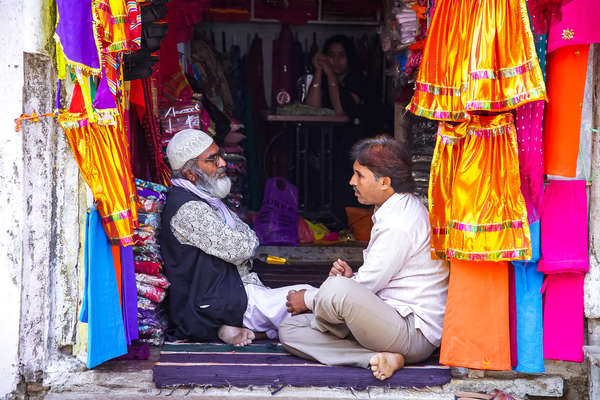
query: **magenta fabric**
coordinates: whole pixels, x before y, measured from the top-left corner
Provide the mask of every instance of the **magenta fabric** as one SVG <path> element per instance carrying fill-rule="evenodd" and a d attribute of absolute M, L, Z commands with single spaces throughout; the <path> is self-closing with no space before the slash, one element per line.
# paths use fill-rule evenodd
<path fill-rule="evenodd" d="M 539 221 L 544 189 L 544 166 L 543 143 L 543 131 L 544 101 L 537 101 L 524 104 L 516 109 L 515 128 L 516 126 L 521 185 L 521 189 L 527 208 L 528 220 L 529 224 Z"/>
<path fill-rule="evenodd" d="M 551 359 L 578 362 L 583 362 L 584 356 L 582 348 L 584 344 L 584 304 L 583 297 L 584 273 L 560 273 L 547 276 L 541 290 L 544 294 L 544 307 L 543 346 L 544 358 Z"/>
<path fill-rule="evenodd" d="M 517 310 L 516 303 L 515 280 L 515 269 L 511 262 L 509 264 L 509 318 L 510 340 L 511 363 L 511 367 L 514 368 L 518 365 L 517 341 Z"/>
<path fill-rule="evenodd" d="M 566 272 L 587 272 L 589 268 L 588 243 L 588 227 L 586 181 L 580 180 L 566 181 L 553 179 L 545 189 L 541 222 L 541 258 L 538 266 L 538 270 L 547 274 Z"/>
<path fill-rule="evenodd" d="M 600 42 L 600 12 L 598 12 L 598 0 L 571 0 L 562 2 L 559 16 L 551 18 L 548 35 L 548 53 L 553 51 L 562 46 L 578 45 L 596 43 Z"/>

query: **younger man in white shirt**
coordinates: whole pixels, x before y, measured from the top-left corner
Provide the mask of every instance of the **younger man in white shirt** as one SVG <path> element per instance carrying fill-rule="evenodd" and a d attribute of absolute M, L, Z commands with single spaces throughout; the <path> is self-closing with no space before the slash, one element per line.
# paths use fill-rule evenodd
<path fill-rule="evenodd" d="M 354 172 L 350 182 L 360 203 L 375 206 L 370 242 L 364 253 L 364 262 L 355 275 L 346 262 L 339 260 L 334 262 L 328 278 L 318 290 L 291 291 L 287 298 L 287 309 L 293 314 L 283 322 L 279 330 L 280 341 L 288 351 L 301 357 L 315 360 L 330 365 L 347 365 L 371 368 L 376 378 L 385 380 L 406 363 L 414 363 L 427 359 L 440 343 L 448 285 L 448 268 L 446 262 L 430 259 L 430 228 L 427 210 L 413 194 L 414 184 L 412 176 L 410 155 L 398 142 L 385 136 L 359 141 L 353 148 Z"/>

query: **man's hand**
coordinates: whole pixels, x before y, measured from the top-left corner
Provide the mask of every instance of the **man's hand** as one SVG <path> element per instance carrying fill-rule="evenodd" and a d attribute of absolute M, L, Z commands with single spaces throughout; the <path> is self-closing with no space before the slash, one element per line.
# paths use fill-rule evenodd
<path fill-rule="evenodd" d="M 353 272 L 350 266 L 344 261 L 340 259 L 337 259 L 333 264 L 331 269 L 329 273 L 329 276 L 343 276 L 349 278 L 353 277 Z"/>
<path fill-rule="evenodd" d="M 286 307 L 288 312 L 292 314 L 292 316 L 307 312 L 308 310 L 305 303 L 304 298 L 305 289 L 299 291 L 293 290 L 289 291 L 286 300 Z"/>

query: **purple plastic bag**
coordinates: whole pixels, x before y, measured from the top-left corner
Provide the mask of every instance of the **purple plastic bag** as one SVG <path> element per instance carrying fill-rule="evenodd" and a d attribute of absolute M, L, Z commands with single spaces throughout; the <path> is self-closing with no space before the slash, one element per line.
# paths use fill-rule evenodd
<path fill-rule="evenodd" d="M 296 187 L 282 178 L 270 178 L 266 183 L 264 197 L 262 206 L 258 214 L 254 225 L 254 229 L 259 239 L 260 245 L 297 245 L 298 209 L 298 191 Z"/>

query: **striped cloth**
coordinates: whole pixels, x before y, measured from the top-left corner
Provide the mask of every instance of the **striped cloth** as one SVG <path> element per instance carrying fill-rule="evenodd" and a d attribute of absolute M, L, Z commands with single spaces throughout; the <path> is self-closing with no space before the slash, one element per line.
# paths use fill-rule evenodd
<path fill-rule="evenodd" d="M 275 392 L 286 386 L 307 387 L 337 387 L 361 390 L 374 386 L 398 388 L 406 387 L 417 388 L 442 385 L 449 382 L 451 377 L 449 367 L 440 365 L 435 358 L 419 364 L 407 366 L 394 374 L 390 379 L 383 381 L 376 380 L 369 369 L 349 367 L 330 367 L 314 361 L 304 360 L 287 353 L 280 343 L 273 341 L 258 341 L 246 347 L 238 347 L 216 343 L 166 343 L 161 350 L 160 358 L 153 368 L 153 380 L 158 388 L 172 387 L 184 385 L 222 387 L 231 387 L 268 386 Z"/>

